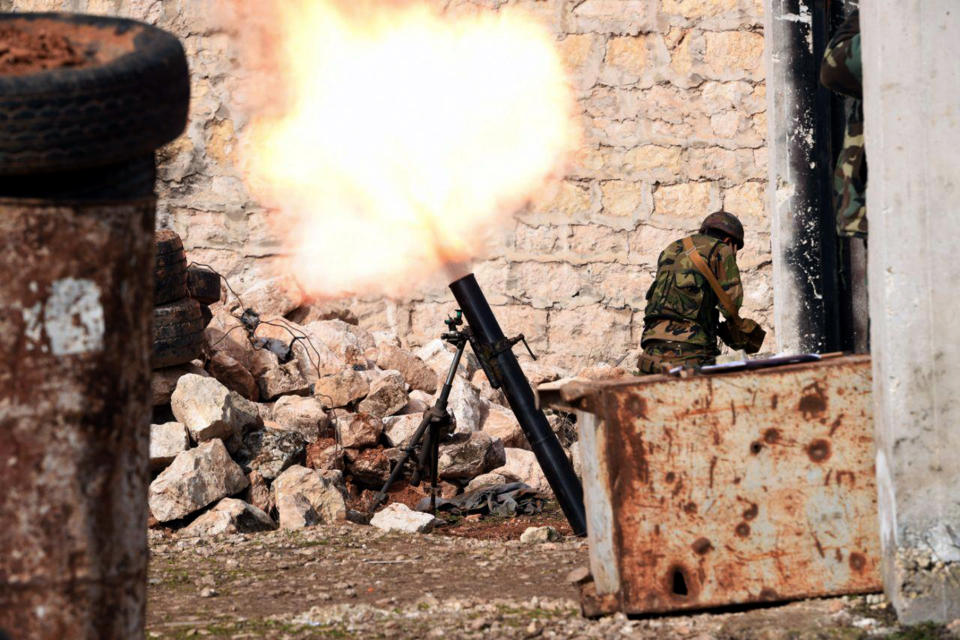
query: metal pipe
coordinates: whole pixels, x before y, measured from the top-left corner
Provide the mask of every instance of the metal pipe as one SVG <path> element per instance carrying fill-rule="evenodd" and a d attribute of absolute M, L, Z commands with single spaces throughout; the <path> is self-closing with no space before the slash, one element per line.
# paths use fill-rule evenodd
<path fill-rule="evenodd" d="M 576 535 L 586 535 L 586 519 L 581 485 L 558 439 L 551 429 L 543 412 L 537 408 L 534 394 L 523 371 L 473 274 L 469 274 L 453 282 L 449 286 L 473 333 L 474 349 L 478 358 L 485 362 L 485 370 L 491 371 L 496 379 L 490 380 L 491 384 L 501 387 L 567 519 Z"/>

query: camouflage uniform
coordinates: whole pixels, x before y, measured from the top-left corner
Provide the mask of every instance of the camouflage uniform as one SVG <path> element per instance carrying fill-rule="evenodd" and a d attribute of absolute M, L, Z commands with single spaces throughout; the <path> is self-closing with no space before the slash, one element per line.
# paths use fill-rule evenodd
<path fill-rule="evenodd" d="M 834 193 L 837 231 L 839 235 L 863 237 L 867 236 L 866 197 L 867 166 L 864 145 L 862 86 L 861 42 L 858 11 L 854 11 L 840 27 L 827 46 L 821 67 L 820 80 L 825 87 L 848 97 L 845 101 L 846 119 L 843 146 L 838 158 L 834 174 Z"/>
<path fill-rule="evenodd" d="M 645 326 L 641 342 L 644 351 L 638 366 L 645 373 L 658 373 L 658 364 L 676 365 L 681 364 L 703 365 L 711 363 L 720 352 L 718 347 L 719 313 L 727 315 L 710 286 L 684 251 L 681 239 L 669 245 L 660 255 L 656 277 L 646 294 Z M 721 286 L 729 295 L 737 309 L 742 305 L 743 293 L 735 251 L 722 241 L 704 234 L 694 234 L 691 238 L 697 250 L 715 275 Z"/>

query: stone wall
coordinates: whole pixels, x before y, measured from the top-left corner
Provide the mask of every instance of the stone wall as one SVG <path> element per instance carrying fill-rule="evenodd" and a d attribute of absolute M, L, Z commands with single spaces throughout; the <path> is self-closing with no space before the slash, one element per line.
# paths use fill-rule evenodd
<path fill-rule="evenodd" d="M 747 246 L 740 256 L 746 291 L 745 311 L 772 330 L 772 303 L 769 228 L 764 205 L 766 182 L 766 103 L 762 61 L 762 1 L 751 0 L 443 0 L 448 11 L 519 4 L 538 16 L 555 34 L 578 94 L 585 134 L 584 144 L 565 180 L 539 195 L 516 216 L 513 226 L 494 234 L 488 258 L 475 269 L 507 333 L 524 332 L 534 349 L 553 363 L 571 367 L 602 361 L 616 361 L 637 345 L 642 328 L 643 296 L 652 279 L 659 250 L 682 233 L 696 228 L 704 214 L 722 207 L 741 216 L 747 228 Z M 194 90 L 189 131 L 161 154 L 159 221 L 181 233 L 192 257 L 220 269 L 241 292 L 271 274 L 284 255 L 268 224 L 269 213 L 251 201 L 234 166 L 236 134 L 245 126 L 237 43 L 214 11 L 214 1 L 175 0 L 0 0 L 0 9 L 81 11 L 129 16 L 157 24 L 181 36 L 190 56 Z M 452 309 L 452 298 L 440 282 L 405 300 L 368 299 L 349 302 L 363 326 L 392 329 L 414 346 L 439 335 L 442 318 Z"/>

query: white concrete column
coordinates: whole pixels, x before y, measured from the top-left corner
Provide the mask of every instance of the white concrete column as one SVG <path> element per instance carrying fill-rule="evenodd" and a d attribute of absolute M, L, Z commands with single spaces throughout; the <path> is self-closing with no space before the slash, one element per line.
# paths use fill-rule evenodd
<path fill-rule="evenodd" d="M 865 131 L 868 162 L 869 278 L 877 448 L 877 470 L 886 591 L 904 622 L 960 619 L 960 251 L 960 38 L 960 4 L 955 0 L 899 0 L 895 2 L 863 2 L 861 15 L 865 95 Z"/>

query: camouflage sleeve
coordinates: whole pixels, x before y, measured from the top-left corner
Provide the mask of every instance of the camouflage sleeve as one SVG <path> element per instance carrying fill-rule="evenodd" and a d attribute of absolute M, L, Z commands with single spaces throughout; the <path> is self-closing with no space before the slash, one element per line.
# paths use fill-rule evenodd
<path fill-rule="evenodd" d="M 859 21 L 859 11 L 854 11 L 838 29 L 826 48 L 820 71 L 820 81 L 822 85 L 833 91 L 856 98 L 862 98 L 862 72 L 861 45 Z"/>
<path fill-rule="evenodd" d="M 717 250 L 711 257 L 711 262 L 710 266 L 724 291 L 729 295 L 736 309 L 739 310 L 743 302 L 743 290 L 738 266 L 736 260 L 736 253 L 726 244 L 720 243 Z M 725 318 L 730 319 L 729 315 L 721 304 L 720 309 Z"/>

